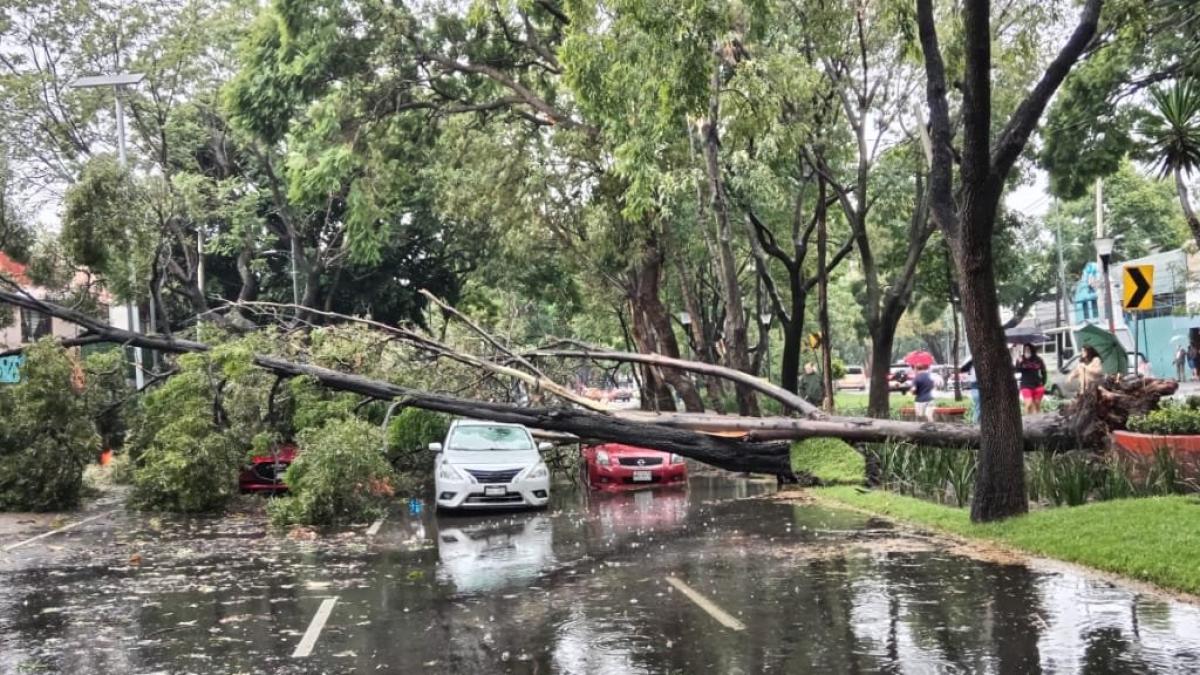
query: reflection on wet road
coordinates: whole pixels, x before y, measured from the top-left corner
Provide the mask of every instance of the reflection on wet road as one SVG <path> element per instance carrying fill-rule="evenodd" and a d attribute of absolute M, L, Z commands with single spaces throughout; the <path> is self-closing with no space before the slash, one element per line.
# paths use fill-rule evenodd
<path fill-rule="evenodd" d="M 127 514 L 16 555 L 0 558 L 0 672 L 97 673 L 206 672 L 688 673 L 997 672 L 1186 672 L 1200 670 L 1200 607 L 1135 592 L 1069 572 L 974 560 L 892 531 L 886 524 L 859 514 L 748 497 L 769 491 L 768 483 L 695 476 L 687 488 L 603 495 L 559 489 L 550 509 L 537 512 L 448 516 L 424 511 L 394 514 L 370 542 L 362 534 L 302 543 L 265 535 L 257 519 L 171 520 Z M 336 598 L 307 658 L 292 657 L 324 601 Z M 746 629 L 734 631 L 666 578 L 673 577 Z"/>

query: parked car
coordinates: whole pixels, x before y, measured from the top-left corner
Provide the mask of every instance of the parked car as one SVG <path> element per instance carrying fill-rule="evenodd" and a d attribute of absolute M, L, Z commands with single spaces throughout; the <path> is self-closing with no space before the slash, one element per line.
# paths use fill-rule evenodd
<path fill-rule="evenodd" d="M 527 428 L 521 425 L 467 420 L 457 420 L 451 423 L 444 443 L 430 443 L 430 450 L 438 453 L 434 463 L 436 504 L 439 509 L 483 508 L 544 507 L 549 499 L 549 471 L 538 451 L 551 448 L 549 443 L 536 444 Z"/>
<path fill-rule="evenodd" d="M 252 457 L 248 465 L 244 467 L 239 477 L 239 487 L 242 492 L 263 492 L 274 493 L 287 491 L 287 486 L 283 481 L 283 474 L 294 460 L 298 451 L 295 445 L 285 444 L 273 455 L 262 455 Z"/>
<path fill-rule="evenodd" d="M 835 390 L 841 390 L 848 389 L 867 390 L 868 382 L 863 366 L 846 366 L 844 376 L 835 382 Z"/>
<path fill-rule="evenodd" d="M 889 391 L 903 391 L 908 388 L 908 384 L 911 374 L 911 368 L 907 364 L 900 363 L 894 364 L 890 367 L 889 382 Z"/>
<path fill-rule="evenodd" d="M 686 483 L 687 476 L 686 463 L 681 456 L 656 450 L 614 443 L 607 443 L 581 447 L 581 454 L 584 461 L 584 477 L 587 484 L 594 489 L 615 488 L 625 486 L 636 486 Z"/>
<path fill-rule="evenodd" d="M 1063 363 L 1062 368 L 1054 368 L 1051 364 L 1047 364 L 1047 376 L 1046 393 L 1052 397 L 1061 398 L 1074 398 L 1078 393 L 1078 381 L 1069 380 L 1069 375 L 1077 366 L 1079 359 L 1079 354 L 1075 354 Z M 1126 352 L 1130 374 L 1133 373 L 1135 358 L 1134 352 Z M 1138 353 L 1136 363 L 1145 364 L 1147 360 L 1144 354 Z"/>

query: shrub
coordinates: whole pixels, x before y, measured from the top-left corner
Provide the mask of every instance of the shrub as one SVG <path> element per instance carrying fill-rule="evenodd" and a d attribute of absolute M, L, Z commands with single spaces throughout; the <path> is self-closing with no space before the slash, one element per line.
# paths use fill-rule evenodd
<path fill-rule="evenodd" d="M 178 361 L 179 372 L 157 388 L 142 396 L 138 419 L 131 434 L 129 451 L 135 461 L 134 482 L 131 504 L 138 508 L 196 513 L 220 511 L 238 493 L 238 475 L 253 443 L 265 446 L 267 403 L 272 377 L 250 366 L 251 342 L 239 341 L 219 346 L 210 353 L 182 355 Z"/>
<path fill-rule="evenodd" d="M 332 420 L 320 428 L 306 430 L 298 436 L 300 452 L 283 478 L 289 489 L 289 495 L 272 501 L 268 506 L 272 522 L 278 526 L 293 524 L 336 525 L 369 520 L 383 514 L 394 491 L 393 473 L 381 450 L 383 435 L 379 428 L 358 418 Z"/>
<path fill-rule="evenodd" d="M 85 466 L 98 452 L 99 439 L 83 397 L 76 389 L 75 365 L 64 350 L 48 338 L 27 347 L 20 383 L 0 385 L 0 418 L 5 421 L 0 427 L 0 510 L 50 511 L 74 507 L 78 504 L 83 483 L 82 474 Z"/>
<path fill-rule="evenodd" d="M 1149 412 L 1144 415 L 1134 416 L 1129 419 L 1127 425 L 1129 430 L 1139 433 L 1165 435 L 1200 435 L 1200 410 L 1194 409 L 1189 406 L 1178 407 L 1172 406 Z"/>
<path fill-rule="evenodd" d="M 206 419 L 191 414 L 167 425 L 156 434 L 154 442 L 143 454 L 134 475 L 134 489 L 130 503 L 138 508 L 189 513 L 203 513 L 220 512 L 237 493 L 239 472 L 246 452 L 234 434 L 219 431 Z"/>

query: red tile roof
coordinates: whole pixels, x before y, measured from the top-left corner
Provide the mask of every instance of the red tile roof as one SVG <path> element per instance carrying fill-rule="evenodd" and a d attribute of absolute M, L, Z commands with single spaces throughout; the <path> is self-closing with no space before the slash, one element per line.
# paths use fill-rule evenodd
<path fill-rule="evenodd" d="M 0 252 L 0 273 L 23 285 L 29 285 L 30 282 L 26 274 L 26 265 L 18 262 L 10 258 L 7 254 Z"/>

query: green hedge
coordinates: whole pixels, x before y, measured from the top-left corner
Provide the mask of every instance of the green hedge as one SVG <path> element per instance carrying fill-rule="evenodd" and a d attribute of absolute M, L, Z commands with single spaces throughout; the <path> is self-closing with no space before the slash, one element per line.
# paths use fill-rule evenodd
<path fill-rule="evenodd" d="M 1200 411 L 1189 407 L 1166 407 L 1146 414 L 1132 417 L 1128 421 L 1127 426 L 1130 431 L 1148 434 L 1171 435 L 1200 435 Z"/>

